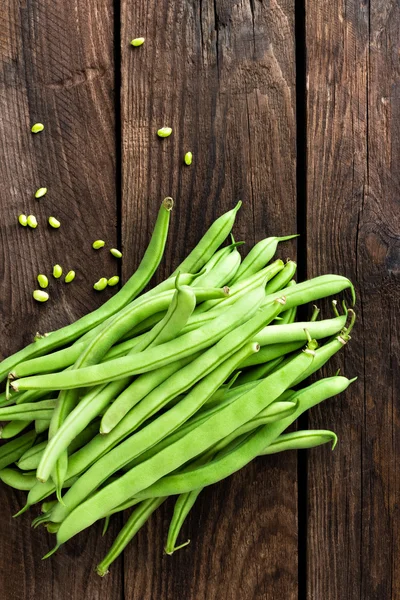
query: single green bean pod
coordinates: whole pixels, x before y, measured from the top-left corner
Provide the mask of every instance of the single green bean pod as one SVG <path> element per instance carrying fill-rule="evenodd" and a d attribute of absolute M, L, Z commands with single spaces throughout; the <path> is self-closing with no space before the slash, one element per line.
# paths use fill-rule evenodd
<path fill-rule="evenodd" d="M 99 240 L 94 241 L 92 245 L 92 248 L 96 250 L 101 248 L 104 247 L 105 243 L 105 241 L 99 239 Z"/>
<path fill-rule="evenodd" d="M 44 130 L 44 125 L 41 123 L 35 123 L 31 128 L 31 132 L 35 134 L 40 132 Z"/>
<path fill-rule="evenodd" d="M 33 297 L 36 301 L 41 302 L 45 302 L 49 299 L 49 295 L 48 293 L 41 290 L 34 290 L 33 293 Z"/>
<path fill-rule="evenodd" d="M 73 281 L 75 278 L 75 271 L 71 270 L 70 270 L 65 277 L 65 283 L 69 283 Z"/>
<path fill-rule="evenodd" d="M 54 278 L 60 278 L 62 275 L 62 267 L 58 264 L 57 264 L 53 266 L 53 274 Z"/>
<path fill-rule="evenodd" d="M 145 38 L 143 37 L 138 37 L 140 38 L 135 38 L 131 40 L 130 44 L 135 47 L 140 47 L 145 42 Z"/>
<path fill-rule="evenodd" d="M 100 291 L 104 290 L 107 286 L 108 285 L 108 281 L 107 278 L 103 277 L 104 278 L 100 278 L 93 286 L 93 289 Z"/>
<path fill-rule="evenodd" d="M 27 216 L 24 214 L 20 214 L 18 218 L 19 223 L 24 227 L 26 227 L 28 223 L 27 222 Z"/>
<path fill-rule="evenodd" d="M 37 279 L 38 282 L 40 287 L 43 288 L 47 288 L 48 286 L 48 279 L 46 275 L 42 274 L 38 274 Z"/>
<path fill-rule="evenodd" d="M 53 228 L 59 228 L 61 224 L 59 220 L 52 216 L 51 215 L 48 219 L 48 221 L 49 225 Z"/>
<path fill-rule="evenodd" d="M 47 191 L 47 188 L 43 187 L 42 187 L 38 189 L 37 190 L 34 195 L 36 199 L 38 199 L 46 195 Z"/>
<path fill-rule="evenodd" d="M 110 252 L 113 256 L 117 258 L 121 258 L 122 256 L 122 252 L 115 248 L 111 248 L 110 251 Z"/>
<path fill-rule="evenodd" d="M 163 138 L 169 137 L 172 133 L 172 128 L 170 127 L 165 126 L 161 128 L 157 131 L 157 133 L 158 137 Z"/>
<path fill-rule="evenodd" d="M 36 228 L 38 224 L 37 221 L 36 217 L 33 215 L 29 215 L 27 218 L 27 225 L 31 228 Z"/>
<path fill-rule="evenodd" d="M 184 161 L 187 166 L 190 166 L 192 164 L 193 156 L 192 152 L 187 152 L 184 157 Z"/>
<path fill-rule="evenodd" d="M 107 282 L 107 285 L 110 286 L 114 286 L 118 284 L 119 282 L 119 278 L 118 276 L 114 276 L 110 278 L 109 278 Z"/>

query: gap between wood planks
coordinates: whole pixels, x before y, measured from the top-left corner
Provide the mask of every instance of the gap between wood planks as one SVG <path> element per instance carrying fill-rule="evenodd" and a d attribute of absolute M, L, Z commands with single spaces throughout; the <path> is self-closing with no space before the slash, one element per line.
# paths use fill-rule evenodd
<path fill-rule="evenodd" d="M 298 279 L 302 281 L 306 280 L 308 275 L 307 262 L 307 165 L 307 107 L 306 84 L 306 27 L 305 0 L 295 0 L 295 38 L 296 82 L 296 143 L 297 149 L 296 172 L 297 207 L 297 233 L 301 234 L 298 239 L 297 250 L 297 265 Z M 307 600 L 307 541 L 308 475 L 308 463 L 307 450 L 298 451 L 297 468 L 298 506 L 298 600 Z M 300 429 L 308 429 L 308 417 L 305 413 L 298 418 L 298 425 Z"/>

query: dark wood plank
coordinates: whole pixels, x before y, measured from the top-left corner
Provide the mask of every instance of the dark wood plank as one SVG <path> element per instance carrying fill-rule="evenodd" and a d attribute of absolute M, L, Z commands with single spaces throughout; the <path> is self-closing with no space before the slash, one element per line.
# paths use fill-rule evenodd
<path fill-rule="evenodd" d="M 400 253 L 399 222 L 400 144 L 400 71 L 398 59 L 399 7 L 390 1 L 323 3 L 307 0 L 308 160 L 308 260 L 310 275 L 331 271 L 343 272 L 355 281 L 358 293 L 358 321 L 352 342 L 325 372 L 332 373 L 339 364 L 346 375 L 360 378 L 344 396 L 313 410 L 310 417 L 310 427 L 332 427 L 340 437 L 338 447 L 333 454 L 327 448 L 309 455 L 308 599 L 396 599 L 400 597 L 399 558 L 399 503 L 400 493 L 398 473 L 400 438 L 399 406 L 396 395 L 399 389 L 399 275 Z"/>
<path fill-rule="evenodd" d="M 112 291 L 97 295 L 92 289 L 93 282 L 103 274 L 111 275 L 116 271 L 115 261 L 106 249 L 97 253 L 91 247 L 91 241 L 101 237 L 111 245 L 116 243 L 117 210 L 115 186 L 115 170 L 113 32 L 113 0 L 65 3 L 61 1 L 23 2 L 7 0 L 2 5 L 0 100 L 1 105 L 0 136 L 0 176 L 2 183 L 0 202 L 2 225 L 0 229 L 0 265 L 1 353 L 7 355 L 31 340 L 36 331 L 45 332 L 72 321 L 100 304 Z M 11 599 L 82 598 L 82 594 L 93 600 L 103 595 L 113 600 L 121 597 L 120 573 L 117 568 L 104 583 L 91 572 L 105 550 L 105 541 L 100 538 L 100 528 L 95 528 L 45 562 L 40 559 L 53 543 L 43 530 L 31 530 L 30 521 L 36 511 L 15 521 L 11 517 L 24 502 L 24 494 L 15 494 L 1 485 L 0 597 Z M 39 306 L 31 297 L 37 272 L 50 273 L 55 262 L 76 271 L 76 280 L 68 285 L 50 278 L 50 301 Z M 18 225 L 17 216 L 23 212 L 36 214 L 39 222 L 37 230 L 24 229 Z M 58 217 L 62 224 L 60 230 L 50 230 L 46 223 L 49 214 Z M 45 123 L 45 132 L 34 136 L 30 132 L 30 126 L 37 121 Z M 39 186 L 48 187 L 48 195 L 39 201 L 32 197 Z"/>
<path fill-rule="evenodd" d="M 159 203 L 165 195 L 171 195 L 176 201 L 166 257 L 158 275 L 158 280 L 170 273 L 216 217 L 242 199 L 244 203 L 235 231 L 236 239 L 246 239 L 249 245 L 267 235 L 293 232 L 296 228 L 294 22 L 294 1 L 272 2 L 189 1 L 139 3 L 132 0 L 123 0 L 121 17 L 122 29 L 122 203 L 124 256 L 125 277 L 138 262 L 149 237 Z M 297 531 L 296 458 L 293 454 L 282 459 L 260 460 L 234 477 L 202 494 L 182 533 L 182 538 L 191 537 L 192 544 L 171 558 L 162 554 L 173 504 L 164 506 L 126 551 L 124 561 L 126 597 L 198 600 L 250 598 L 255 599 L 297 598 Z M 174 132 L 170 138 L 159 141 L 155 131 L 164 125 L 172 126 Z M 147 38 L 141 48 L 129 47 L 130 39 L 140 36 Z M 190 150 L 194 155 L 193 166 L 183 166 L 184 153 Z M 287 246 L 286 252 L 293 258 L 295 246 Z"/>

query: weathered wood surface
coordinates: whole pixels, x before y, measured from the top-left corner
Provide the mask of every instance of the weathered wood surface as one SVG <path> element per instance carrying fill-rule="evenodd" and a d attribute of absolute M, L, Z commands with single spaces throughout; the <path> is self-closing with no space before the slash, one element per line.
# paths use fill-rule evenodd
<path fill-rule="evenodd" d="M 309 427 L 329 426 L 337 432 L 340 441 L 334 454 L 327 449 L 310 453 L 309 466 L 308 555 L 308 598 L 314 600 L 358 599 L 379 600 L 400 598 L 399 543 L 399 466 L 400 452 L 399 383 L 400 165 L 400 66 L 399 61 L 400 17 L 399 5 L 388 1 L 323 3 L 307 0 L 307 9 L 308 209 L 307 218 L 309 275 L 334 270 L 343 272 L 356 282 L 358 320 L 352 342 L 326 371 L 330 375 L 339 365 L 346 376 L 358 376 L 358 380 L 344 396 L 310 412 Z"/>
<path fill-rule="evenodd" d="M 191 537 L 191 545 L 169 558 L 163 552 L 173 502 L 161 507 L 102 581 L 93 571 L 121 524 L 116 517 L 105 539 L 100 537 L 100 525 L 80 535 L 44 564 L 40 559 L 51 543 L 44 530 L 30 530 L 31 514 L 11 521 L 25 496 L 0 486 L 0 595 L 6 599 L 82 599 L 120 600 L 201 600 L 388 599 L 399 599 L 399 450 L 398 379 L 400 112 L 398 45 L 400 17 L 398 5 L 388 1 L 322 3 L 306 0 L 306 32 L 298 22 L 296 40 L 294 0 L 140 2 L 136 0 L 79 2 L 6 0 L 2 6 L 0 98 L 0 175 L 2 179 L 0 245 L 1 354 L 6 355 L 29 341 L 34 333 L 63 325 L 97 306 L 106 296 L 93 293 L 91 284 L 104 273 L 112 275 L 117 266 L 106 250 L 94 253 L 89 244 L 98 237 L 123 246 L 122 276 L 125 280 L 138 263 L 147 243 L 160 200 L 170 194 L 175 201 L 170 240 L 157 280 L 169 274 L 216 216 L 243 199 L 234 235 L 250 245 L 266 235 L 291 233 L 307 224 L 307 253 L 304 238 L 299 242 L 309 276 L 332 271 L 345 273 L 357 282 L 359 318 L 353 341 L 326 373 L 341 365 L 346 375 L 360 378 L 346 395 L 310 412 L 309 427 L 335 428 L 340 438 L 334 454 L 326 448 L 314 450 L 298 464 L 295 454 L 260 459 L 230 479 L 203 492 L 182 531 L 182 541 Z M 51 282 L 52 301 L 39 307 L 30 299 L 36 272 L 48 272 L 55 261 L 78 272 L 75 283 Z M 36 230 L 21 229 L 16 222 L 19 212 L 33 212 L 40 222 Z M 307 142 L 307 190 L 304 173 L 296 174 L 296 141 L 301 153 Z M 173 136 L 160 142 L 155 133 L 163 124 L 173 127 Z M 59 231 L 48 230 L 46 220 L 51 213 L 63 222 Z M 28 131 L 35 120 L 44 122 L 47 130 L 34 137 Z M 296 103 L 307 108 L 307 123 L 296 123 Z M 50 189 L 43 201 L 32 199 L 38 186 Z M 195 156 L 192 167 L 183 166 L 183 155 L 190 149 Z M 144 35 L 144 47 L 132 49 L 129 39 Z M 296 245 L 286 245 L 282 258 L 295 257 Z M 301 72 L 304 43 L 307 51 L 306 73 Z M 295 13 L 302 19 L 302 2 Z"/>
<path fill-rule="evenodd" d="M 7 355 L 30 341 L 36 332 L 45 332 L 70 322 L 100 304 L 105 299 L 94 292 L 92 285 L 105 271 L 112 275 L 116 262 L 106 250 L 96 252 L 90 247 L 93 239 L 102 238 L 113 244 L 117 243 L 117 208 L 115 186 L 115 124 L 113 46 L 113 5 L 109 0 L 65 3 L 61 0 L 46 2 L 22 2 L 6 0 L 1 5 L 2 23 L 0 69 L 0 177 L 2 184 L 0 199 L 1 226 L 0 231 L 0 326 L 1 354 Z M 14 521 L 11 517 L 24 503 L 25 493 L 15 493 L 0 485 L 0 596 L 6 600 L 83 598 L 83 594 L 90 600 L 101 597 L 118 598 L 122 596 L 121 569 L 116 569 L 110 578 L 103 581 L 93 575 L 97 553 L 104 554 L 108 543 L 95 530 L 80 537 L 74 545 L 65 548 L 54 561 L 41 561 L 43 554 L 52 544 L 51 536 L 30 527 L 33 511 Z M 65 271 L 75 269 L 77 279 L 69 284 L 50 278 L 49 292 L 52 298 L 46 305 L 38 305 L 31 297 L 37 272 L 50 273 L 54 263 L 60 263 Z M 20 213 L 36 214 L 39 224 L 35 230 L 20 227 L 17 220 Z M 46 223 L 51 214 L 61 221 L 60 230 L 52 230 Z M 29 132 L 34 122 L 44 122 L 45 130 L 35 136 Z M 39 201 L 33 197 L 35 190 L 43 185 L 49 189 L 47 195 Z M 118 529 L 117 522 L 113 528 L 114 534 Z"/>

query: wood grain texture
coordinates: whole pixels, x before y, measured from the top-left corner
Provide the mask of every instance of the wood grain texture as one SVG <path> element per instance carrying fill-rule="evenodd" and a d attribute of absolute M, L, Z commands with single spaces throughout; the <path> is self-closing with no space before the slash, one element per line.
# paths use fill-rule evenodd
<path fill-rule="evenodd" d="M 216 0 L 138 3 L 131 0 L 122 0 L 121 35 L 122 209 L 123 273 L 125 277 L 138 262 L 148 240 L 158 206 L 164 196 L 171 195 L 176 201 L 165 260 L 157 275 L 159 279 L 169 274 L 193 246 L 216 217 L 242 199 L 243 203 L 235 230 L 235 239 L 245 239 L 249 245 L 266 236 L 295 232 L 296 226 L 296 160 L 294 28 L 294 5 L 293 1 L 277 2 L 235 2 Z M 146 600 L 161 599 L 209 600 L 222 597 L 226 599 L 297 599 L 297 527 L 296 456 L 260 460 L 231 479 L 203 492 L 182 532 L 182 538 L 191 537 L 192 544 L 172 557 L 162 555 L 173 504 L 163 505 L 124 554 L 125 596 Z M 160 141 L 155 132 L 164 125 L 174 128 L 171 137 Z M 129 47 L 130 39 L 140 36 L 147 38 L 140 48 Z M 184 153 L 193 151 L 193 163 L 190 168 L 183 164 Z M 287 245 L 282 258 L 294 256 L 295 247 Z"/>
<path fill-rule="evenodd" d="M 322 3 L 307 0 L 308 162 L 308 211 L 307 230 L 310 241 L 308 257 L 309 275 L 333 270 L 348 275 L 356 284 L 358 295 L 358 320 L 352 343 L 326 372 L 332 373 L 339 364 L 347 376 L 358 375 L 358 380 L 344 396 L 310 412 L 310 427 L 331 427 L 338 433 L 339 445 L 332 455 L 328 449 L 310 454 L 309 469 L 308 570 L 308 599 L 396 599 L 400 598 L 399 553 L 399 505 L 400 491 L 398 474 L 400 431 L 398 395 L 399 385 L 399 298 L 400 230 L 399 208 L 400 176 L 400 129 L 399 6 L 389 1 Z"/>
<path fill-rule="evenodd" d="M 90 243 L 101 236 L 110 246 L 116 243 L 117 210 L 115 188 L 114 80 L 113 53 L 113 5 L 109 0 L 67 3 L 60 1 L 20 2 L 16 0 L 7 0 L 1 4 L 0 141 L 0 175 L 2 186 L 0 205 L 2 224 L 0 231 L 0 308 L 2 317 L 0 324 L 1 354 L 7 355 L 30 341 L 37 331 L 44 332 L 68 323 L 99 305 L 111 291 L 97 296 L 91 286 L 103 273 L 114 274 L 115 261 L 106 250 L 96 253 Z M 105 593 L 107 597 L 119 598 L 121 593 L 121 574 L 117 568 L 107 581 L 102 582 L 92 573 L 96 563 L 95 548 L 100 555 L 105 551 L 105 544 L 96 528 L 46 562 L 40 560 L 52 542 L 43 529 L 31 530 L 30 523 L 37 510 L 16 520 L 10 518 L 24 503 L 24 493 L 15 493 L 1 485 L 0 596 L 9 600 L 34 599 L 39 600 L 81 598 L 84 589 L 86 598 L 93 600 Z M 51 298 L 45 306 L 36 304 L 30 295 L 37 286 L 35 279 L 38 272 L 49 273 L 57 261 L 66 270 L 76 270 L 76 281 L 67 285 L 50 277 L 49 291 Z M 35 214 L 40 224 L 35 231 L 18 226 L 17 216 L 23 212 Z M 46 224 L 49 214 L 58 217 L 62 224 L 60 230 L 51 230 Z M 30 133 L 30 126 L 37 121 L 45 123 L 45 131 L 35 136 Z M 48 188 L 48 194 L 39 201 L 33 198 L 34 191 L 42 185 Z"/>

